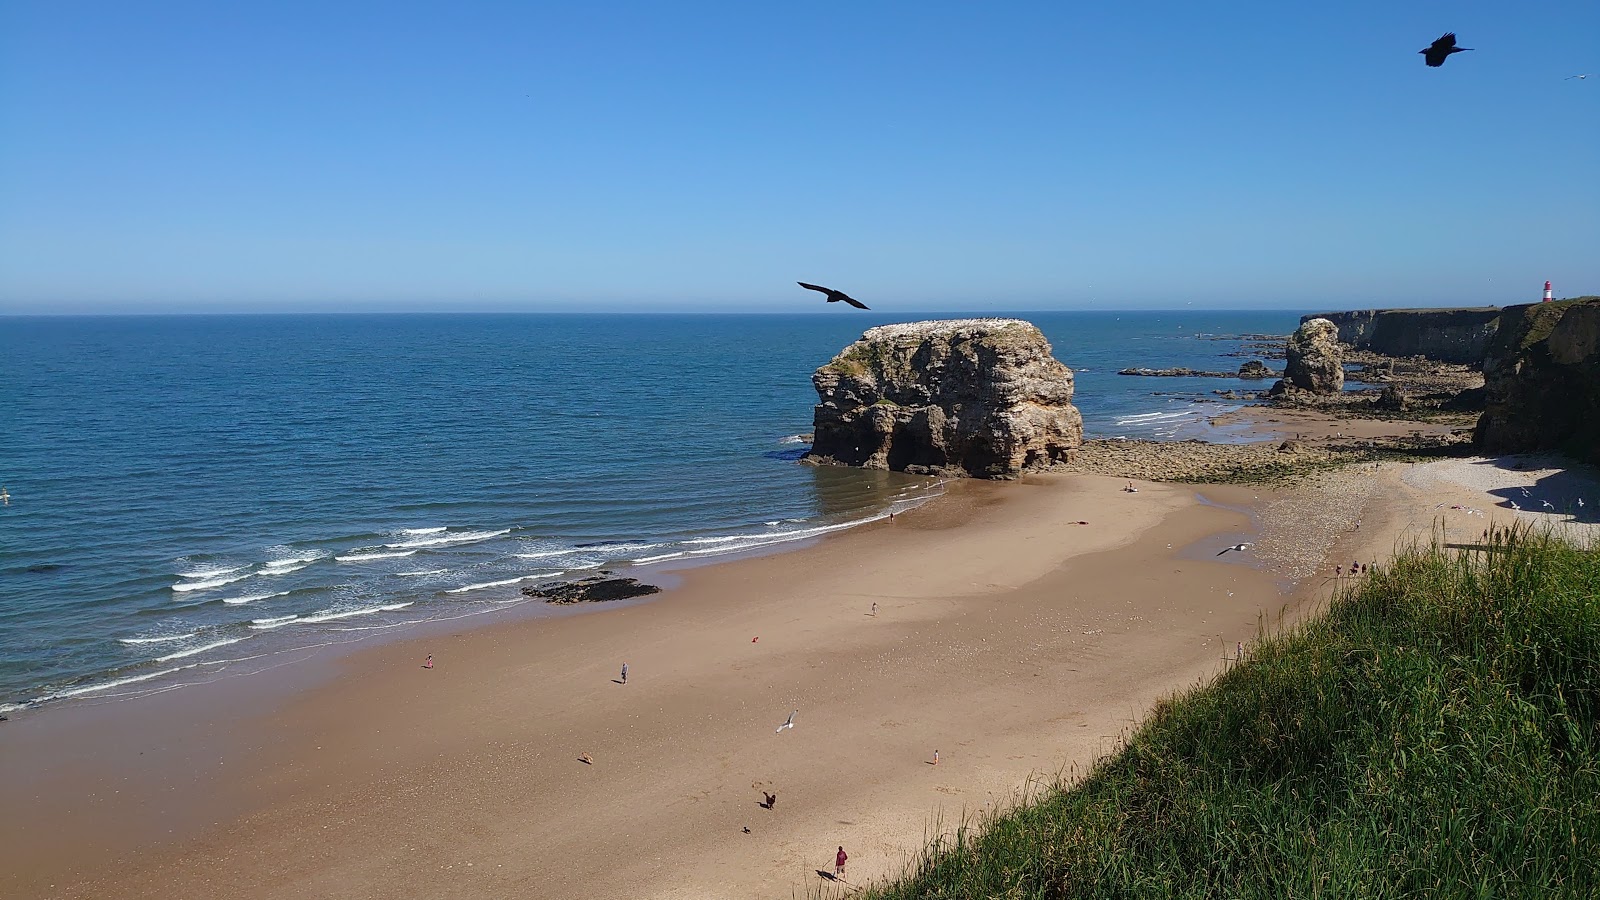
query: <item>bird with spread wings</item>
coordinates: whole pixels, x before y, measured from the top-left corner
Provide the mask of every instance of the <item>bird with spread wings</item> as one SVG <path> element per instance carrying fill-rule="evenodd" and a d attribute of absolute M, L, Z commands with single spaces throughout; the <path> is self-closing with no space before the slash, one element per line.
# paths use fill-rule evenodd
<path fill-rule="evenodd" d="M 827 297 L 827 302 L 831 303 L 842 301 L 859 309 L 868 310 L 868 306 L 840 291 L 818 285 L 801 282 L 796 282 L 803 288 L 824 293 Z"/>

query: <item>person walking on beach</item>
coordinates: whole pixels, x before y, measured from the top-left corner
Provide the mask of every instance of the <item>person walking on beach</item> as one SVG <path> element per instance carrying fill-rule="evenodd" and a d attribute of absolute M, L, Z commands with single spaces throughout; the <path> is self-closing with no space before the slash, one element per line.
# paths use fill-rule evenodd
<path fill-rule="evenodd" d="M 841 845 L 839 846 L 836 855 L 835 878 L 843 878 L 845 867 L 848 856 Z"/>
<path fill-rule="evenodd" d="M 620 679 L 622 684 L 626 685 L 628 676 L 628 665 L 625 661 L 621 667 Z"/>
<path fill-rule="evenodd" d="M 877 602 L 873 602 L 871 608 L 871 614 L 874 618 L 877 616 L 878 608 Z"/>
<path fill-rule="evenodd" d="M 422 666 L 424 668 L 429 669 L 433 668 L 434 664 L 433 660 L 433 656 L 431 654 L 426 657 L 425 661 Z"/>

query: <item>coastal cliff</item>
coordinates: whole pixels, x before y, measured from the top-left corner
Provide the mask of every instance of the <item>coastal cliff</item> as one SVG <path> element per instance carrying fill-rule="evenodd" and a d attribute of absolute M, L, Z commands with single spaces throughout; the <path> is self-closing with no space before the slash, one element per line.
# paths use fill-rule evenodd
<path fill-rule="evenodd" d="M 1483 360 L 1486 350 L 1498 327 L 1501 309 L 1493 307 L 1444 309 L 1380 309 L 1324 313 L 1302 317 L 1302 323 L 1318 318 L 1329 320 L 1336 326 L 1339 341 L 1355 348 L 1397 357 L 1421 356 L 1438 361 L 1475 365 Z"/>
<path fill-rule="evenodd" d="M 1525 452 L 1539 450 L 1563 450 L 1582 460 L 1600 463 L 1600 297 L 1508 307 L 1502 312 L 1499 328 L 1484 359 L 1485 409 L 1475 430 L 1475 444 L 1483 452 Z"/>
<path fill-rule="evenodd" d="M 1066 459 L 1082 441 L 1082 417 L 1072 404 L 1073 372 L 1053 357 L 1049 343 L 1033 324 L 1015 318 L 929 321 L 874 327 L 811 376 L 820 399 L 814 410 L 814 442 L 806 461 L 938 475 L 1007 478 Z"/>

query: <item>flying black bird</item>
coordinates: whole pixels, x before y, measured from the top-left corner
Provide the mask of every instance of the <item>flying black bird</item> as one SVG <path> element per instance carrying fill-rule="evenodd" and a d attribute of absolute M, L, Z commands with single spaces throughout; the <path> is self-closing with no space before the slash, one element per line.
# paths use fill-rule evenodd
<path fill-rule="evenodd" d="M 1424 55 L 1426 65 L 1430 67 L 1437 67 L 1442 66 L 1448 56 L 1454 53 L 1475 49 L 1456 47 L 1456 34 L 1452 32 L 1445 34 L 1434 42 L 1427 48 L 1418 52 Z"/>
<path fill-rule="evenodd" d="M 870 308 L 842 292 L 822 286 L 801 282 L 797 282 L 801 287 L 827 294 L 827 302 L 845 302 L 852 306 L 865 310 Z"/>
<path fill-rule="evenodd" d="M 1216 556 L 1220 556 L 1231 551 L 1239 551 L 1241 552 L 1253 546 L 1253 544 L 1249 542 L 1245 542 L 1228 547 L 1219 552 Z"/>

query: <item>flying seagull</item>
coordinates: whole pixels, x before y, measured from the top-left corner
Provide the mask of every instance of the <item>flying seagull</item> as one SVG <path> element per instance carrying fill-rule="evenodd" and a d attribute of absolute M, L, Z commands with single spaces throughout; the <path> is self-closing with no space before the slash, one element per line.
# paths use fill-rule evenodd
<path fill-rule="evenodd" d="M 1218 552 L 1217 557 L 1231 551 L 1239 551 L 1241 552 L 1253 546 L 1253 544 L 1249 542 L 1245 542 L 1228 547 Z"/>
<path fill-rule="evenodd" d="M 1542 500 L 1540 501 L 1544 508 L 1554 510 L 1554 506 L 1547 500 Z"/>
<path fill-rule="evenodd" d="M 1562 80 L 1569 80 L 1576 79 L 1583 80 L 1588 78 L 1591 74 L 1577 74 L 1568 76 Z"/>
<path fill-rule="evenodd" d="M 828 303 L 843 301 L 854 307 L 865 310 L 871 308 L 840 291 L 818 285 L 801 282 L 797 282 L 801 287 L 826 294 Z"/>
<path fill-rule="evenodd" d="M 1456 47 L 1456 34 L 1452 32 L 1445 34 L 1434 42 L 1427 48 L 1418 52 L 1424 55 L 1426 65 L 1430 67 L 1437 67 L 1442 66 L 1448 56 L 1454 53 L 1475 49 Z"/>
<path fill-rule="evenodd" d="M 794 726 L 794 720 L 798 710 L 796 709 L 790 713 L 785 723 L 781 725 L 776 729 L 775 733 L 780 733 L 785 729 L 792 729 Z"/>

